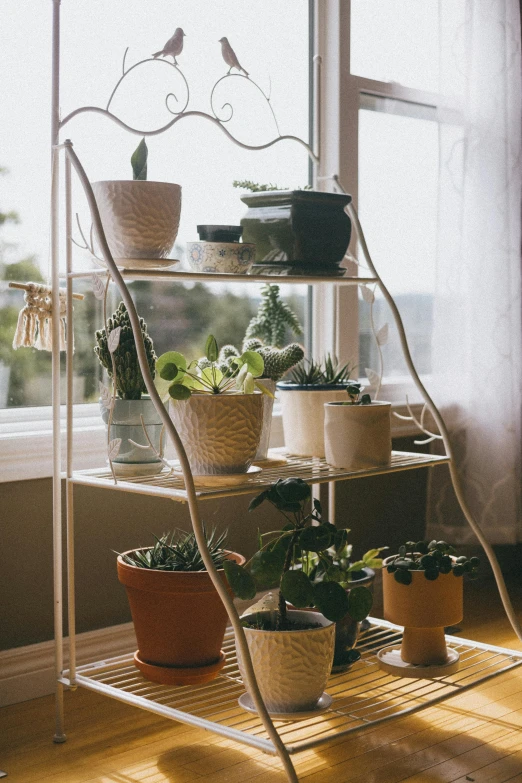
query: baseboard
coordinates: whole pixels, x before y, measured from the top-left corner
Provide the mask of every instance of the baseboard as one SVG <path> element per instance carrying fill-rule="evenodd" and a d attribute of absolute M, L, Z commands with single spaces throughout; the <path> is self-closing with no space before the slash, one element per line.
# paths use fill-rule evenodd
<path fill-rule="evenodd" d="M 54 641 L 51 640 L 37 644 L 0 651 L 0 707 L 21 702 L 53 693 L 55 688 Z M 77 663 L 81 664 L 127 653 L 136 649 L 136 640 L 132 623 L 123 624 L 84 633 L 77 635 Z M 65 639 L 65 669 L 68 665 L 67 639 Z"/>

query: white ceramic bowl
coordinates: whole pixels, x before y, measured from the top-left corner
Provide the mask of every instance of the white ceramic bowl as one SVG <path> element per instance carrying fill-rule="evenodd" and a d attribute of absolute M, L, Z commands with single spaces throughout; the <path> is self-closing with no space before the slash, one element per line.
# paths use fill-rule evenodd
<path fill-rule="evenodd" d="M 187 243 L 187 259 L 192 270 L 198 272 L 206 272 L 238 274 L 247 274 L 255 259 L 255 244 L 247 243 L 235 243 L 194 241 Z"/>

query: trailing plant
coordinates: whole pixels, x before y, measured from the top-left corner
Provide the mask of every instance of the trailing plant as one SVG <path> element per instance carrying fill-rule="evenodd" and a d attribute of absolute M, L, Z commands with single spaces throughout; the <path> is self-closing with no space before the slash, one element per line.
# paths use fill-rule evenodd
<path fill-rule="evenodd" d="M 289 189 L 272 184 L 260 184 L 247 180 L 233 180 L 233 187 L 251 191 L 252 192 L 261 192 L 276 191 L 287 190 Z M 310 190 L 313 188 L 309 185 L 301 187 L 295 188 L 295 190 Z"/>
<path fill-rule="evenodd" d="M 357 385 L 349 380 L 351 374 L 355 368 L 349 363 L 341 364 L 336 357 L 329 353 L 322 362 L 317 362 L 313 359 L 309 360 L 303 360 L 294 368 L 290 377 L 290 382 L 300 385 L 348 385 L 353 386 Z"/>
<path fill-rule="evenodd" d="M 280 530 L 258 535 L 258 550 L 245 567 L 229 561 L 223 564 L 228 581 L 236 595 L 243 599 L 252 599 L 258 590 L 279 586 L 278 610 L 271 625 L 274 630 L 284 630 L 288 628 L 286 602 L 292 603 L 296 608 L 316 607 L 326 618 L 335 622 L 349 614 L 355 621 L 362 621 L 369 613 L 372 603 L 372 594 L 364 587 L 354 587 L 348 594 L 344 586 L 348 581 L 336 558 L 346 547 L 347 531 L 322 520 L 321 503 L 316 499 L 309 505 L 311 491 L 309 485 L 299 478 L 279 480 L 252 500 L 248 511 L 256 509 L 265 501 L 271 503 L 282 515 L 286 523 Z M 322 581 L 314 581 L 302 566 L 302 559 L 310 555 L 316 555 L 325 568 Z"/>
<path fill-rule="evenodd" d="M 131 400 L 139 400 L 147 391 L 140 369 L 134 337 L 128 312 L 124 303 L 120 302 L 118 308 L 108 320 L 107 327 L 95 333 L 97 343 L 94 350 L 101 364 L 106 370 L 115 383 L 118 396 L 122 399 Z M 145 321 L 140 317 L 139 322 L 145 348 L 149 369 L 153 378 L 155 377 L 155 368 L 156 356 L 154 350 L 153 342 L 148 333 Z M 113 378 L 113 366 L 108 345 L 108 334 L 120 327 L 119 343 L 113 354 L 116 371 L 116 378 Z"/>
<path fill-rule="evenodd" d="M 444 541 L 416 541 L 409 541 L 399 547 L 398 554 L 389 558 L 386 565 L 388 572 L 393 574 L 396 581 L 405 585 L 412 584 L 412 571 L 423 571 L 426 579 L 430 581 L 436 580 L 440 574 L 449 574 L 451 571 L 456 578 L 466 574 L 472 579 L 476 578 L 480 561 L 478 557 L 456 556 L 456 549 Z"/>
<path fill-rule="evenodd" d="M 131 164 L 133 172 L 133 180 L 140 180 L 144 181 L 147 180 L 147 171 L 148 149 L 144 138 L 143 137 L 138 146 L 131 157 Z"/>
<path fill-rule="evenodd" d="M 262 357 L 254 351 L 246 351 L 240 356 L 235 356 L 229 371 L 223 372 L 219 365 L 219 349 L 215 336 L 211 335 L 206 340 L 204 360 L 193 360 L 190 364 L 180 352 L 170 351 L 160 356 L 156 363 L 157 379 L 156 386 L 163 399 L 170 397 L 175 400 L 187 400 L 193 393 L 214 394 L 234 393 L 251 394 L 257 389 L 270 396 L 274 396 L 256 379 L 263 374 L 264 364 Z"/>
<path fill-rule="evenodd" d="M 172 532 L 164 534 L 161 538 L 154 536 L 155 544 L 151 547 L 144 549 L 138 549 L 129 554 L 120 555 L 126 564 L 140 568 L 165 571 L 202 571 L 206 570 L 194 533 L 176 529 Z M 216 568 L 222 568 L 227 556 L 224 546 L 229 531 L 218 534 L 214 527 L 209 535 L 203 525 L 204 535 L 211 559 Z"/>
<path fill-rule="evenodd" d="M 289 305 L 281 300 L 279 286 L 272 284 L 264 284 L 261 290 L 261 301 L 257 313 L 248 325 L 245 335 L 245 340 L 252 338 L 258 338 L 267 346 L 278 348 L 283 348 L 285 343 L 285 335 L 287 328 L 296 336 L 302 335 L 303 330 L 302 326 L 296 314 Z"/>

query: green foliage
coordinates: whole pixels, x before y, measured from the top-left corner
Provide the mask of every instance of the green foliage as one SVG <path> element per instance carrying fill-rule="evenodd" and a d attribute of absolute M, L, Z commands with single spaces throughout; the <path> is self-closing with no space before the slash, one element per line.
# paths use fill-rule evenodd
<path fill-rule="evenodd" d="M 258 338 L 267 346 L 272 346 L 276 348 L 282 348 L 285 343 L 285 333 L 288 328 L 295 336 L 302 335 L 303 329 L 296 314 L 289 305 L 281 300 L 278 285 L 266 284 L 261 288 L 261 301 L 256 316 L 250 321 L 245 334 L 245 339 Z"/>
<path fill-rule="evenodd" d="M 251 597 L 256 590 L 279 586 L 279 605 L 274 627 L 283 630 L 288 627 L 286 608 L 287 601 L 298 608 L 317 607 L 329 620 L 338 621 L 348 613 L 357 621 L 367 616 L 371 607 L 371 593 L 364 587 L 357 588 L 353 600 L 349 601 L 346 589 L 349 581 L 348 574 L 339 566 L 339 561 L 346 548 L 346 536 L 332 524 L 322 520 L 321 503 L 315 499 L 310 508 L 309 504 L 311 493 L 310 486 L 300 478 L 279 479 L 250 502 L 249 510 L 253 511 L 267 500 L 284 516 L 285 523 L 282 529 L 259 535 L 259 549 L 246 567 L 230 568 L 229 582 L 236 595 L 241 598 Z M 318 562 L 322 568 L 320 579 L 316 579 Z"/>
<path fill-rule="evenodd" d="M 244 190 L 248 190 L 252 192 L 262 192 L 284 190 L 286 189 L 273 184 L 259 184 L 252 181 L 246 180 L 234 180 L 232 184 L 234 188 L 238 188 Z"/>
<path fill-rule="evenodd" d="M 349 363 L 341 364 L 335 356 L 328 354 L 322 362 L 317 362 L 314 360 L 302 360 L 294 369 L 290 377 L 290 382 L 300 385 L 345 385 L 350 384 L 350 386 L 359 385 L 349 381 L 350 375 L 354 371 L 355 367 Z"/>
<path fill-rule="evenodd" d="M 243 350 L 255 350 L 261 355 L 264 361 L 264 377 L 269 378 L 277 383 L 290 369 L 303 359 L 304 353 L 303 348 L 297 343 L 293 343 L 281 349 L 263 345 L 262 341 L 256 338 L 245 339 L 243 346 Z"/>
<path fill-rule="evenodd" d="M 133 171 L 133 180 L 147 180 L 147 171 L 148 149 L 144 138 L 143 137 L 138 146 L 131 157 L 131 164 Z"/>
<path fill-rule="evenodd" d="M 153 570 L 194 572 L 206 570 L 194 533 L 179 530 L 164 534 L 160 539 L 155 536 L 156 542 L 152 547 L 121 555 L 124 562 L 132 566 Z M 224 546 L 229 531 L 218 534 L 215 527 L 209 535 L 204 528 L 205 539 L 213 564 L 218 568 L 223 568 L 227 555 Z"/>
<path fill-rule="evenodd" d="M 456 549 L 444 541 L 433 540 L 416 542 L 410 541 L 399 547 L 399 553 L 388 559 L 387 568 L 388 572 L 393 574 L 396 581 L 401 584 L 408 585 L 412 583 L 412 571 L 423 571 L 426 579 L 430 581 L 436 580 L 440 574 L 449 574 L 451 571 L 456 578 L 466 574 L 472 579 L 476 579 L 480 562 L 478 557 L 468 558 L 464 556 L 456 557 Z"/>
<path fill-rule="evenodd" d="M 358 382 L 350 381 L 347 386 L 346 390 L 349 398 L 350 399 L 342 404 L 347 405 L 368 405 L 372 402 L 369 394 L 360 395 L 364 387 Z"/>
<path fill-rule="evenodd" d="M 128 312 L 123 302 L 121 302 L 112 317 L 108 319 L 107 328 L 96 332 L 96 340 L 97 344 L 94 350 L 100 362 L 112 379 L 113 373 L 113 367 L 110 353 L 108 347 L 108 336 L 116 327 L 121 327 L 119 343 L 113 354 L 116 370 L 115 386 L 119 397 L 128 400 L 139 400 L 142 394 L 147 392 L 139 365 L 136 347 Z M 152 340 L 148 334 L 146 324 L 141 317 L 139 321 L 146 352 L 148 365 L 153 378 L 155 374 L 155 364 L 156 358 Z"/>

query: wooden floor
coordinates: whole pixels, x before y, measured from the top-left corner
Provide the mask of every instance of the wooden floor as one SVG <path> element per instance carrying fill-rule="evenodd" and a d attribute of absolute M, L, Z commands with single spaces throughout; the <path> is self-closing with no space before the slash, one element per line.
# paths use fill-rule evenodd
<path fill-rule="evenodd" d="M 53 702 L 51 696 L 0 709 L 0 765 L 13 783 L 178 783 L 203 780 L 209 783 L 241 783 L 252 780 L 258 783 L 285 783 L 278 760 L 203 731 L 177 724 L 80 689 L 74 693 L 66 693 L 66 725 L 68 740 L 64 745 L 52 744 Z M 522 667 L 498 677 L 473 690 L 417 714 L 366 730 L 353 737 L 293 757 L 299 777 L 307 783 L 441 783 L 508 783 L 522 783 Z M 500 604 L 492 587 L 467 584 L 467 613 L 462 635 L 490 643 L 521 649 L 501 611 Z M 511 586 L 517 606 L 522 612 L 522 584 Z"/>

